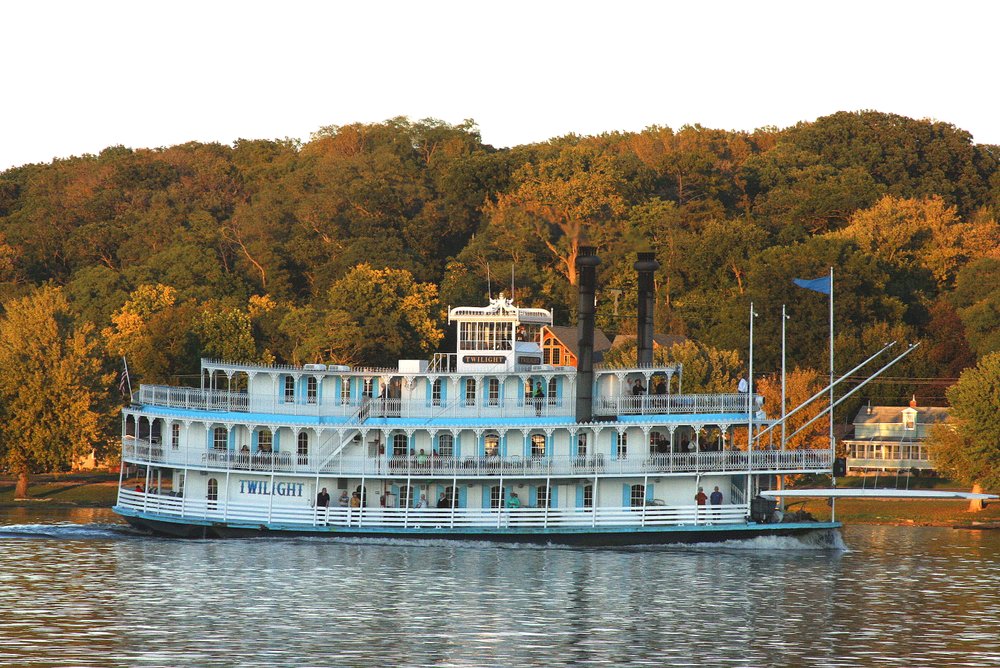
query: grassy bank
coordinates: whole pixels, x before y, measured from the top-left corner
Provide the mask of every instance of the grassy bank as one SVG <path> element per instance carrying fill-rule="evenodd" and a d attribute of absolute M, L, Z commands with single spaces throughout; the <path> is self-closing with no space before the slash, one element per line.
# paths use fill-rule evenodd
<path fill-rule="evenodd" d="M 29 487 L 30 500 L 14 500 L 15 479 L 11 477 L 0 477 L 0 506 L 18 506 L 22 507 L 43 504 L 53 506 L 82 507 L 110 507 L 114 504 L 117 492 L 118 474 L 103 472 L 88 472 L 65 474 L 45 474 L 32 476 Z"/>

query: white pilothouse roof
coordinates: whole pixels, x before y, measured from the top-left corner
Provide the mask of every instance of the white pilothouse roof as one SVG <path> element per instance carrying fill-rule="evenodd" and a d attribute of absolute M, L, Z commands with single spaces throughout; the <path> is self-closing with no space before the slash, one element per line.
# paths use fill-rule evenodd
<path fill-rule="evenodd" d="M 515 305 L 501 292 L 497 298 L 489 300 L 489 305 L 482 307 L 473 307 L 463 306 L 450 309 L 448 316 L 449 324 L 454 321 L 477 321 L 514 322 L 528 324 L 551 325 L 553 320 L 552 312 L 546 309 L 521 307 Z"/>

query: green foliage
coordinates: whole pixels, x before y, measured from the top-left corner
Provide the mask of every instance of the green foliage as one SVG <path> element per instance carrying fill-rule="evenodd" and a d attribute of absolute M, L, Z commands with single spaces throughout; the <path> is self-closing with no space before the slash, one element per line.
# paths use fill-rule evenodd
<path fill-rule="evenodd" d="M 734 392 L 742 372 L 742 364 L 736 351 L 718 349 L 693 341 L 686 341 L 667 347 L 654 347 L 654 365 L 667 365 L 680 363 L 683 367 L 682 374 L 682 389 L 684 393 L 720 393 Z M 604 352 L 602 364 L 608 368 L 634 367 L 636 363 L 636 339 L 630 339 Z"/>
<path fill-rule="evenodd" d="M 115 375 L 103 369 L 97 336 L 92 325 L 75 321 L 69 304 L 61 289 L 45 286 L 30 296 L 7 303 L 0 325 L 0 465 L 5 470 L 22 476 L 43 471 L 65 471 L 79 458 L 104 449 L 111 422 L 110 389 Z"/>
<path fill-rule="evenodd" d="M 967 369 L 947 394 L 951 407 L 951 415 L 955 424 L 939 426 L 932 431 L 931 442 L 931 452 L 937 467 L 970 485 L 978 484 L 988 489 L 1000 489 L 1000 351 L 984 356 L 977 366 Z"/>

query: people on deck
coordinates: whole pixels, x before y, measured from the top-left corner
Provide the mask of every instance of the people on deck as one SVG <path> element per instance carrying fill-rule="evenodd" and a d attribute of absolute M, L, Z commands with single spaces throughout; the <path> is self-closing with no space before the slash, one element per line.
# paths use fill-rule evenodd
<path fill-rule="evenodd" d="M 507 508 L 512 509 L 516 509 L 521 507 L 521 503 L 516 492 L 512 492 L 507 502 Z"/>
<path fill-rule="evenodd" d="M 721 505 L 723 501 L 723 495 L 718 486 L 714 486 L 714 490 L 710 496 L 710 501 L 711 505 L 716 506 Z"/>
<path fill-rule="evenodd" d="M 416 508 L 426 508 L 427 506 L 427 499 L 425 494 L 421 494 L 420 498 L 416 504 Z"/>
<path fill-rule="evenodd" d="M 447 498 L 446 494 L 442 492 L 439 497 L 436 507 L 439 509 L 447 509 L 450 505 Z"/>
<path fill-rule="evenodd" d="M 749 393 L 749 385 L 747 380 L 745 377 L 741 377 L 738 382 L 737 389 L 739 393 Z"/>
<path fill-rule="evenodd" d="M 704 492 L 702 487 L 698 487 L 698 491 L 694 498 L 698 506 L 704 506 L 708 498 Z"/>
<path fill-rule="evenodd" d="M 422 467 L 426 466 L 428 462 L 428 458 L 424 450 L 425 449 L 420 449 L 419 453 L 416 458 L 416 462 L 418 466 Z"/>
<path fill-rule="evenodd" d="M 325 487 L 317 494 L 316 505 L 319 508 L 325 508 L 329 506 L 330 500 L 330 495 Z"/>
<path fill-rule="evenodd" d="M 642 380 L 637 378 L 634 382 L 632 389 L 632 395 L 637 396 L 642 395 L 646 393 L 646 388 L 642 384 Z"/>
<path fill-rule="evenodd" d="M 541 381 L 538 381 L 536 385 L 533 397 L 536 411 L 536 416 L 541 416 L 542 407 L 544 402 L 545 395 Z"/>
<path fill-rule="evenodd" d="M 361 496 L 359 492 L 354 492 L 351 497 L 350 502 L 350 508 L 361 508 Z"/>
<path fill-rule="evenodd" d="M 348 494 L 346 490 L 344 490 L 339 498 L 338 503 L 339 507 L 348 507 L 350 500 Z"/>

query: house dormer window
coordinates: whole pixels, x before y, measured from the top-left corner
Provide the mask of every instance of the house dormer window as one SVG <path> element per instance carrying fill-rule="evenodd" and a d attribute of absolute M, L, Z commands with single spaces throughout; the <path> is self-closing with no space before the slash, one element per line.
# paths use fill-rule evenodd
<path fill-rule="evenodd" d="M 911 431 L 915 430 L 916 426 L 916 411 L 912 409 L 907 409 L 903 411 L 903 426 L 904 430 Z"/>

